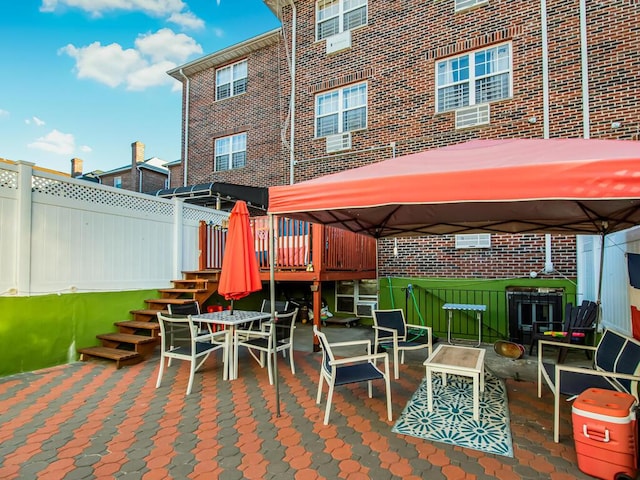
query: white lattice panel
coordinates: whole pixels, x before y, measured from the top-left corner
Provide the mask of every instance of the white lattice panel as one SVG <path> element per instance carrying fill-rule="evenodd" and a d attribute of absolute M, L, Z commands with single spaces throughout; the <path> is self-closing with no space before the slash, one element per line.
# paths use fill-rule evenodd
<path fill-rule="evenodd" d="M 18 185 L 18 176 L 17 172 L 8 170 L 2 168 L 0 171 L 0 188 L 17 189 Z"/>
<path fill-rule="evenodd" d="M 32 185 L 34 192 L 49 196 L 75 200 L 115 208 L 119 208 L 157 215 L 173 216 L 173 203 L 167 200 L 108 187 L 77 181 L 70 181 L 62 177 L 48 176 L 34 176 Z"/>

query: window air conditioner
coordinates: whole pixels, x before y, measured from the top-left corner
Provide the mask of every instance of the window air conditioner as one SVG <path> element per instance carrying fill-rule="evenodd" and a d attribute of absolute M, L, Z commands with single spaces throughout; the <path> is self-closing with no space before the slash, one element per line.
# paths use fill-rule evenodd
<path fill-rule="evenodd" d="M 484 124 L 489 124 L 490 120 L 489 109 L 489 104 L 481 104 L 470 107 L 459 109 L 455 111 L 455 128 L 458 129 L 466 128 Z"/>
<path fill-rule="evenodd" d="M 341 33 L 326 38 L 326 54 L 334 53 L 351 47 L 351 32 L 352 31 L 348 30 Z"/>
<path fill-rule="evenodd" d="M 356 305 L 356 315 L 359 317 L 372 317 L 372 311 L 377 308 L 377 302 L 373 301 L 367 302 L 358 302 Z"/>
<path fill-rule="evenodd" d="M 350 149 L 351 147 L 351 134 L 349 131 L 348 133 L 333 135 L 326 137 L 326 149 L 327 153 L 330 153 Z"/>

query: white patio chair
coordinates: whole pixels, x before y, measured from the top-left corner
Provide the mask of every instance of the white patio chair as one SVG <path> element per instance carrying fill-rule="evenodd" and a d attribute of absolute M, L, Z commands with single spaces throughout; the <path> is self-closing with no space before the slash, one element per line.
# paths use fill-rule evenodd
<path fill-rule="evenodd" d="M 378 351 L 378 346 L 393 348 L 394 376 L 395 380 L 399 378 L 399 354 L 401 352 L 400 363 L 404 364 L 406 350 L 418 350 L 428 348 L 428 353 L 427 358 L 432 354 L 432 331 L 431 327 L 419 325 L 409 325 L 406 323 L 403 310 L 399 309 L 392 309 L 390 310 L 373 310 L 373 317 L 375 337 L 374 341 L 375 351 Z M 414 329 L 427 336 L 427 342 L 420 342 L 409 340 L 409 329 Z"/>
<path fill-rule="evenodd" d="M 313 329 L 314 333 L 319 339 L 323 355 L 316 403 L 319 404 L 321 400 L 323 383 L 325 379 L 329 387 L 324 418 L 324 425 L 328 424 L 332 400 L 335 386 L 345 385 L 351 383 L 368 382 L 368 397 L 372 399 L 372 380 L 384 380 L 386 388 L 386 395 L 388 420 L 392 421 L 392 411 L 388 353 L 371 353 L 371 340 L 360 340 L 329 343 L 325 335 L 314 325 Z M 368 354 L 351 357 L 335 358 L 332 349 L 338 347 L 349 347 L 366 344 Z M 384 360 L 384 371 L 379 369 L 376 365 L 378 359 Z"/>
<path fill-rule="evenodd" d="M 158 311 L 157 316 L 160 325 L 161 337 L 161 356 L 156 387 L 160 387 L 164 370 L 165 357 L 169 367 L 171 359 L 190 361 L 190 373 L 186 395 L 191 393 L 195 373 L 203 364 L 211 353 L 219 349 L 223 349 L 223 379 L 227 381 L 227 349 L 229 332 L 225 330 L 217 332 L 208 332 L 204 335 L 198 335 L 198 327 L 193 321 L 191 315 L 165 315 Z"/>
<path fill-rule="evenodd" d="M 286 356 L 286 351 L 289 350 L 289 355 L 291 371 L 295 376 L 295 368 L 293 354 L 293 348 L 295 323 L 298 312 L 297 308 L 289 313 L 276 314 L 276 320 L 262 323 L 260 331 L 236 329 L 234 335 L 234 356 L 235 378 L 237 378 L 238 358 L 238 351 L 239 347 L 246 347 L 253 358 L 263 367 L 265 362 L 265 353 L 267 357 L 267 365 L 270 384 L 273 384 L 272 361 L 277 361 L 277 352 L 283 352 L 283 356 Z M 275 328 L 275 344 L 272 332 L 272 328 Z"/>

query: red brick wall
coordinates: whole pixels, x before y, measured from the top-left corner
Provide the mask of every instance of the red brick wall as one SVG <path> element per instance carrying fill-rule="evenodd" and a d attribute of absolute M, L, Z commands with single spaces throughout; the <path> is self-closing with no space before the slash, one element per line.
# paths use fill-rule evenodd
<path fill-rule="evenodd" d="M 280 141 L 280 133 L 286 113 L 286 100 L 282 94 L 281 76 L 287 74 L 280 69 L 281 45 L 276 44 L 244 57 L 236 58 L 232 63 L 246 58 L 248 62 L 247 89 L 246 93 L 221 100 L 215 101 L 215 68 L 197 73 L 190 78 L 189 121 L 188 185 L 218 181 L 254 186 L 261 186 L 288 183 L 288 157 Z M 216 138 L 237 134 L 247 131 L 247 160 L 244 168 L 214 173 L 214 144 Z"/>
<path fill-rule="evenodd" d="M 419 238 L 397 238 L 397 257 L 394 253 L 395 239 L 383 239 L 379 241 L 379 275 L 383 277 L 387 276 L 477 278 L 490 278 L 494 279 L 528 277 L 531 271 L 540 272 L 544 269 L 546 258 L 545 235 L 491 235 L 491 248 L 481 249 L 455 249 L 455 237 L 446 235 Z M 574 236 L 552 235 L 551 248 L 551 259 L 555 272 L 549 276 L 545 274 L 544 278 L 576 277 L 576 245 Z"/>
<path fill-rule="evenodd" d="M 327 56 L 324 41 L 315 42 L 315 0 L 296 0 L 297 13 L 295 182 L 389 158 L 476 138 L 543 137 L 543 93 L 540 3 L 493 0 L 474 9 L 454 14 L 454 1 L 411 0 L 388 2 L 369 0 L 369 24 L 352 31 L 352 48 Z M 280 141 L 280 129 L 285 121 L 290 88 L 284 41 L 280 44 L 249 56 L 249 91 L 243 96 L 215 102 L 213 69 L 191 79 L 189 165 L 189 184 L 215 180 L 262 186 L 288 184 L 289 154 Z M 589 56 L 590 137 L 638 139 L 640 112 L 638 106 L 640 47 L 640 6 L 637 0 L 587 1 Z M 453 236 L 420 239 L 398 239 L 404 254 L 393 257 L 392 239 L 380 241 L 380 275 L 479 277 L 521 276 L 544 267 L 544 236 L 493 236 L 490 250 L 455 250 Z M 512 43 L 513 97 L 491 103 L 491 124 L 462 130 L 454 130 L 454 112 L 435 113 L 435 65 L 440 59 L 504 42 Z M 578 1 L 547 0 L 549 64 L 549 137 L 584 137 Z M 314 139 L 314 94 L 364 80 L 368 85 L 368 129 L 352 133 L 352 150 L 327 155 L 324 138 Z M 214 137 L 248 130 L 248 165 L 242 170 L 212 174 Z M 576 276 L 574 237 L 553 236 L 553 262 L 560 276 Z M 291 7 L 285 7 L 282 14 L 287 43 L 291 38 Z M 621 129 L 611 129 L 612 121 L 621 121 Z"/>

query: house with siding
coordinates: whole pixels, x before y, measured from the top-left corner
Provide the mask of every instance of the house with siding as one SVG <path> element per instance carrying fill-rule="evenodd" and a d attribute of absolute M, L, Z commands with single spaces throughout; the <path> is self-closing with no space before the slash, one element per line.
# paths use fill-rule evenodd
<path fill-rule="evenodd" d="M 171 70 L 167 73 L 183 83 L 182 122 L 182 186 L 211 182 L 223 182 L 261 187 L 294 183 L 403 155 L 475 139 L 592 137 L 639 140 L 640 111 L 635 93 L 640 88 L 637 67 L 640 45 L 635 29 L 640 15 L 638 1 L 574 2 L 551 0 L 542 3 L 499 0 L 470 0 L 375 2 L 368 0 L 264 0 L 283 26 Z M 401 304 L 411 310 L 415 285 L 427 292 L 444 279 L 453 288 L 498 289 L 507 300 L 509 292 L 563 292 L 564 302 L 594 299 L 593 287 L 578 283 L 577 254 L 583 239 L 564 235 L 492 235 L 486 234 L 378 240 L 378 303 L 387 307 Z M 344 287 L 338 283 L 325 287 L 332 307 L 340 311 L 340 290 L 351 292 L 345 308 L 357 308 L 358 282 Z M 532 301 L 526 304 L 528 317 L 559 315 Z M 420 306 L 407 316 L 423 317 Z"/>

